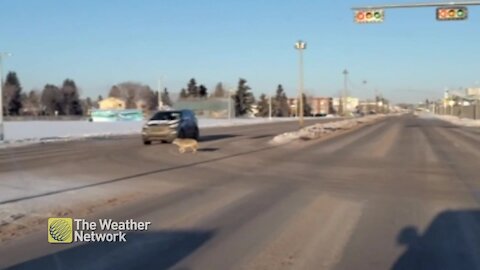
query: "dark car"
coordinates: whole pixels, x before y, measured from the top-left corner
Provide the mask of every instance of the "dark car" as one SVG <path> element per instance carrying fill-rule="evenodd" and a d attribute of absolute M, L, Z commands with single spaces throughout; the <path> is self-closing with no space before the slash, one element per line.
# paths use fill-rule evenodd
<path fill-rule="evenodd" d="M 177 111 L 160 111 L 154 114 L 145 124 L 142 129 L 142 137 L 143 143 L 147 145 L 154 141 L 159 141 L 167 143 L 171 143 L 176 138 L 189 138 L 198 140 L 199 136 L 199 130 L 195 114 L 190 110 L 179 110 Z"/>

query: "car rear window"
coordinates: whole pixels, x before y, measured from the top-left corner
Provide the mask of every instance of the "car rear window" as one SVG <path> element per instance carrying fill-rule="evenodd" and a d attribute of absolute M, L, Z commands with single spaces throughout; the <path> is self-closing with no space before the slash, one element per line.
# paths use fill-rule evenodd
<path fill-rule="evenodd" d="M 180 119 L 181 115 L 181 112 L 158 112 L 150 119 L 153 120 L 168 120 L 168 121 Z"/>

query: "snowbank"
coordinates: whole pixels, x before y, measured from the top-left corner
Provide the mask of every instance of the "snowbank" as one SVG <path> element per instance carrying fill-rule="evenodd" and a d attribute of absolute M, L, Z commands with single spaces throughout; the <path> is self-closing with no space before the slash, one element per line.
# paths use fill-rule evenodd
<path fill-rule="evenodd" d="M 0 147 L 15 146 L 32 143 L 92 138 L 93 137 L 105 137 L 140 134 L 144 121 L 120 122 L 98 122 L 76 121 L 14 121 L 14 122 L 4 122 L 4 131 L 5 141 L 0 143 Z M 291 121 L 296 120 L 292 118 L 274 118 L 271 120 L 267 118 L 237 118 L 233 119 L 199 119 L 199 128 L 222 127 L 241 125 L 259 124 L 272 122 Z"/>
<path fill-rule="evenodd" d="M 460 118 L 455 116 L 445 115 L 424 114 L 419 114 L 417 115 L 421 118 L 436 118 L 441 120 L 446 121 L 452 124 L 460 126 L 473 127 L 480 127 L 480 120 L 476 120 L 464 118 Z"/>
<path fill-rule="evenodd" d="M 284 133 L 276 136 L 269 143 L 276 144 L 284 144 L 298 139 L 309 140 L 319 138 L 325 135 L 341 130 L 345 130 L 350 129 L 358 125 L 363 124 L 369 123 L 385 117 L 385 115 L 371 115 L 366 117 L 347 119 L 333 122 L 321 123 L 306 127 L 297 131 Z"/>

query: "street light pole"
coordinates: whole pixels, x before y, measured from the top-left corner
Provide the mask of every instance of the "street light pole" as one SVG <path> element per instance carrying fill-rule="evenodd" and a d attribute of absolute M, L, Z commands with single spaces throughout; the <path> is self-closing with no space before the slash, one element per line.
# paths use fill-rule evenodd
<path fill-rule="evenodd" d="M 162 100 L 161 96 L 162 98 L 161 81 L 161 76 L 159 80 L 158 78 L 157 85 L 157 90 L 158 94 L 157 99 L 157 108 L 158 110 L 162 109 L 162 107 L 164 106 Z"/>
<path fill-rule="evenodd" d="M 272 120 L 272 95 L 270 95 L 269 98 L 269 120 Z"/>
<path fill-rule="evenodd" d="M 346 115 L 348 110 L 347 109 L 346 98 L 347 100 L 347 87 L 348 75 L 348 71 L 346 68 L 343 72 L 344 78 L 344 85 L 342 93 L 342 114 Z"/>
<path fill-rule="evenodd" d="M 296 48 L 299 52 L 299 117 L 300 115 L 299 121 L 300 127 L 303 127 L 304 121 L 304 106 L 303 102 L 304 82 L 303 59 L 303 52 L 306 48 L 306 43 L 300 40 L 295 44 L 295 50 Z"/>
<path fill-rule="evenodd" d="M 232 90 L 231 89 L 227 90 L 228 94 L 227 93 L 228 97 L 228 119 L 231 120 L 232 103 Z"/>
<path fill-rule="evenodd" d="M 3 141 L 4 139 L 4 132 L 3 113 L 3 60 L 3 56 L 10 56 L 13 54 L 9 53 L 5 53 L 3 52 L 1 53 L 0 54 L 0 141 Z"/>

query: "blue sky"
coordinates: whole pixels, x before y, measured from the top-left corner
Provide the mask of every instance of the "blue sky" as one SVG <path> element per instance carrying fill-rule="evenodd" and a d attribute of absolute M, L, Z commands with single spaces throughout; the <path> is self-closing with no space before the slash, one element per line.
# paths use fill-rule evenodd
<path fill-rule="evenodd" d="M 48 0 L 24 0 L 20 1 L 3 1 L 0 32 L 0 50 L 15 54 L 4 61 L 4 69 L 17 72 L 25 90 L 40 89 L 47 83 L 61 84 L 65 78 L 73 78 L 81 89 L 84 96 L 106 95 L 111 85 L 125 81 L 137 81 L 156 87 L 158 78 L 173 92 L 178 92 L 192 76 L 211 89 L 219 81 L 233 88 L 240 77 L 246 78 L 256 95 L 275 91 L 276 85 L 281 82 L 289 95 L 294 95 L 298 80 L 297 55 L 292 45 L 299 38 L 309 43 L 305 55 L 305 87 L 312 95 L 323 96 L 337 95 L 343 86 L 342 69 L 347 68 L 350 72 L 350 93 L 363 98 L 372 96 L 375 88 L 394 101 L 418 101 L 426 98 L 441 97 L 444 88 L 470 87 L 480 80 L 480 7 L 470 7 L 469 20 L 460 22 L 436 22 L 434 8 L 386 10 L 386 20 L 383 24 L 359 25 L 353 23 L 353 12 L 349 9 L 354 5 L 384 4 L 394 0 L 329 1 L 295 0 L 245 0 L 241 1 L 173 0 L 86 0 L 80 1 Z M 395 0 L 397 3 L 410 1 Z"/>

